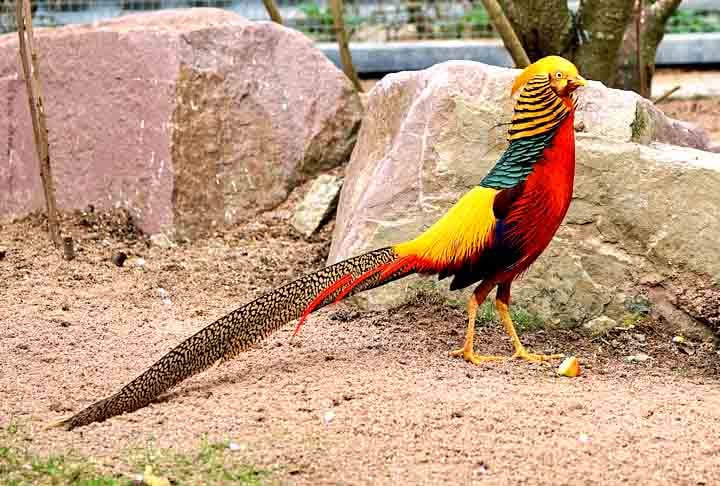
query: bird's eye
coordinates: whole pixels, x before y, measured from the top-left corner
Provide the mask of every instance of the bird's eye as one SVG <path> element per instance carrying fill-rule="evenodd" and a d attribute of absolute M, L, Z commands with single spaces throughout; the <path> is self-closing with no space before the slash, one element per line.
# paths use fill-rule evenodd
<path fill-rule="evenodd" d="M 563 76 L 562 72 L 556 72 L 555 75 L 556 78 L 561 79 Z"/>

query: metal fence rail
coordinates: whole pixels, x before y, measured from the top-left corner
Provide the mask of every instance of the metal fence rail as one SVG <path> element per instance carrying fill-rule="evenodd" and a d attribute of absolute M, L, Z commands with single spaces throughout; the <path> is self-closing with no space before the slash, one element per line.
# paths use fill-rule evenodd
<path fill-rule="evenodd" d="M 495 37 L 486 12 L 478 0 L 345 0 L 345 21 L 352 42 L 378 42 L 412 40 L 451 39 L 473 39 Z M 251 20 L 270 20 L 261 0 L 37 0 L 33 2 L 34 11 L 34 24 L 41 26 L 54 26 L 93 22 L 118 16 L 132 12 L 174 8 L 217 7 L 233 11 Z M 301 31 L 317 41 L 334 41 L 332 17 L 327 0 L 279 0 L 279 6 L 286 25 Z M 720 0 L 692 0 L 689 5 L 701 9 L 697 11 L 680 10 L 668 25 L 668 32 L 702 32 L 720 31 Z M 14 30 L 14 0 L 0 0 L 0 32 Z"/>

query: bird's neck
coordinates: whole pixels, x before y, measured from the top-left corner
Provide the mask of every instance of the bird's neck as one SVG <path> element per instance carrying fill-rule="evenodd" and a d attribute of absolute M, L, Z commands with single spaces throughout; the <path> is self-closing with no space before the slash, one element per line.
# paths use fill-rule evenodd
<path fill-rule="evenodd" d="M 510 142 L 544 134 L 555 130 L 574 109 L 574 101 L 571 97 L 560 96 L 552 89 L 547 75 L 539 75 L 532 78 L 522 89 L 516 103 L 511 125 L 508 133 Z"/>

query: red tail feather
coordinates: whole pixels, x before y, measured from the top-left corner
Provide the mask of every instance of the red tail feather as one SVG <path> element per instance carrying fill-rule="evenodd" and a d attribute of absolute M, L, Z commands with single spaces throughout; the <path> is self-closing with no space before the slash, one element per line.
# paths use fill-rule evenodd
<path fill-rule="evenodd" d="M 333 303 L 337 303 L 347 296 L 349 293 L 361 283 L 382 270 L 387 267 L 388 264 L 382 264 L 362 274 L 356 279 L 351 282 L 338 296 Z"/>
<path fill-rule="evenodd" d="M 337 303 L 344 298 L 361 283 L 381 271 L 380 281 L 383 281 L 399 271 L 405 270 L 408 267 L 417 263 L 416 257 L 412 256 L 407 256 L 390 263 L 382 264 L 367 271 L 354 280 L 351 274 L 347 274 L 329 286 L 317 295 L 304 310 L 299 320 L 293 335 L 295 337 L 308 317 L 326 298 L 337 290 L 341 290 L 333 303 Z"/>
<path fill-rule="evenodd" d="M 398 272 L 406 269 L 410 266 L 415 264 L 417 259 L 415 256 L 410 255 L 401 258 L 391 263 L 385 265 L 383 272 L 380 276 L 381 281 L 386 279 L 390 277 L 394 274 Z"/>
<path fill-rule="evenodd" d="M 329 286 L 321 292 L 318 295 L 305 309 L 302 314 L 294 332 L 292 337 L 295 337 L 309 315 L 330 295 L 337 290 L 340 289 L 352 281 L 352 275 L 348 273 L 344 276 Z"/>

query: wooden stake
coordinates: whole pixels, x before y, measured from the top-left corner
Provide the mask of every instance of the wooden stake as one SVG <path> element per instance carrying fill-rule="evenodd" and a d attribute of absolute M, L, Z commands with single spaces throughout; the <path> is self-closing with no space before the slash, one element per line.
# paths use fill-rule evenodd
<path fill-rule="evenodd" d="M 482 0 L 483 5 L 495 30 L 500 34 L 504 45 L 509 52 L 517 68 L 525 68 L 530 64 L 530 60 L 519 39 L 497 0 Z"/>
<path fill-rule="evenodd" d="M 40 169 L 40 173 L 44 190 L 50 238 L 56 248 L 60 248 L 61 242 L 54 187 L 51 171 L 46 120 L 39 77 L 39 62 L 33 34 L 30 0 L 16 0 L 16 14 L 20 53 L 26 85 L 36 148 Z"/>
<path fill-rule="evenodd" d="M 279 10 L 274 0 L 263 0 L 263 3 L 272 21 L 281 25 L 283 24 L 283 20 Z"/>
<path fill-rule="evenodd" d="M 334 22 L 334 28 L 338 44 L 341 61 L 345 74 L 351 81 L 355 87 L 356 91 L 361 92 L 363 91 L 359 78 L 353 64 L 351 54 L 348 45 L 348 41 L 343 18 L 343 4 L 342 0 L 329 0 Z"/>

